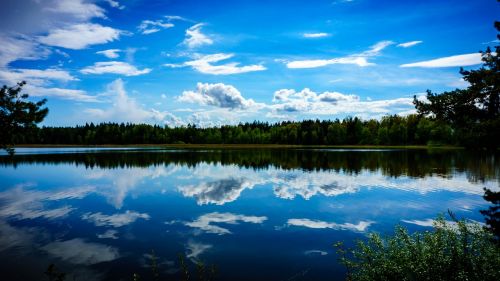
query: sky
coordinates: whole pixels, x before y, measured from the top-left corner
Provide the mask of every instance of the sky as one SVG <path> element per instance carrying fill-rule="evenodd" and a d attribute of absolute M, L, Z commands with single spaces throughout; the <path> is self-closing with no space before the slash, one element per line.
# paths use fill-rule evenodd
<path fill-rule="evenodd" d="M 356 116 L 364 119 L 379 118 L 391 114 L 407 115 L 415 112 L 412 102 L 414 94 L 422 99 L 427 89 L 438 93 L 468 86 L 459 73 L 459 68 L 476 69 L 481 66 L 480 50 L 498 44 L 493 22 L 500 19 L 500 3 L 494 0 L 436 0 L 406 1 L 368 0 L 263 1 L 115 0 L 2 0 L 0 12 L 0 83 L 11 86 L 22 80 L 28 81 L 23 90 L 34 101 L 46 97 L 49 114 L 41 125 L 50 126 L 69 126 L 94 122 L 127 122 L 177 126 L 192 124 L 204 127 L 255 121 L 278 122 L 288 120 L 320 119 L 324 120 Z"/>

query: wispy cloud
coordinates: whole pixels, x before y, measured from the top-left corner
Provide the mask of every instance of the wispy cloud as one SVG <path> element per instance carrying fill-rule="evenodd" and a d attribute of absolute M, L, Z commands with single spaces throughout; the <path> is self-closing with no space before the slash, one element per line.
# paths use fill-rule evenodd
<path fill-rule="evenodd" d="M 160 30 L 174 27 L 174 24 L 173 24 L 169 22 L 165 22 L 162 20 L 158 20 L 154 21 L 150 20 L 143 20 L 139 26 L 138 25 L 138 29 L 141 33 L 146 35 L 149 34 L 155 33 L 160 31 Z"/>
<path fill-rule="evenodd" d="M 40 248 L 55 257 L 56 257 L 73 264 L 77 264 L 90 265 L 114 260 L 120 257 L 118 249 L 103 244 L 88 242 L 80 238 L 77 238 L 69 240 L 52 242 Z"/>
<path fill-rule="evenodd" d="M 412 63 L 404 64 L 400 65 L 400 67 L 413 67 L 430 68 L 453 67 L 468 66 L 477 65 L 482 63 L 482 58 L 480 53 L 470 53 L 472 54 L 467 54 L 444 57 L 436 59 L 431 60 Z"/>
<path fill-rule="evenodd" d="M 46 45 L 60 47 L 77 50 L 86 48 L 92 45 L 103 44 L 117 40 L 122 32 L 121 31 L 110 27 L 106 27 L 98 24 L 90 23 L 82 23 L 80 24 L 76 24 L 51 30 L 47 36 L 38 36 L 38 41 Z"/>
<path fill-rule="evenodd" d="M 213 247 L 213 245 L 209 244 L 205 244 L 197 242 L 190 240 L 186 246 L 186 257 L 196 262 L 201 254 L 205 252 Z"/>
<path fill-rule="evenodd" d="M 240 66 L 240 63 L 234 62 L 216 65 L 212 64 L 234 57 L 234 54 L 217 53 L 219 54 L 206 55 L 204 56 L 198 56 L 193 60 L 185 62 L 181 64 L 164 64 L 164 66 L 173 68 L 189 66 L 198 71 L 202 73 L 216 75 L 225 75 L 238 74 L 257 71 L 262 71 L 267 69 L 263 65 L 259 64 Z"/>
<path fill-rule="evenodd" d="M 149 220 L 150 216 L 145 213 L 140 213 L 128 210 L 124 213 L 119 213 L 111 215 L 106 215 L 99 212 L 97 213 L 86 213 L 82 215 L 82 219 L 93 223 L 97 226 L 106 226 L 119 227 L 130 224 L 134 222 L 139 219 Z"/>
<path fill-rule="evenodd" d="M 305 38 L 322 38 L 330 36 L 332 34 L 321 32 L 319 33 L 304 33 L 303 36 Z"/>
<path fill-rule="evenodd" d="M 106 62 L 96 62 L 93 66 L 89 66 L 80 70 L 81 73 L 86 74 L 105 74 L 109 73 L 114 74 L 118 74 L 128 76 L 134 76 L 146 74 L 152 71 L 150 68 L 145 68 L 141 70 L 130 64 L 126 62 L 114 61 L 108 61 Z"/>
<path fill-rule="evenodd" d="M 194 221 L 190 222 L 186 222 L 185 225 L 194 228 L 198 229 L 206 233 L 219 234 L 217 235 L 231 234 L 231 230 L 213 224 L 218 223 L 229 224 L 233 225 L 241 222 L 257 224 L 261 224 L 268 218 L 264 216 L 249 216 L 237 214 L 229 213 L 221 213 L 215 212 L 203 215 L 199 217 Z"/>
<path fill-rule="evenodd" d="M 196 48 L 205 45 L 209 45 L 213 44 L 213 40 L 208 36 L 202 33 L 201 29 L 204 25 L 204 23 L 199 23 L 197 24 L 192 26 L 186 30 L 186 37 L 183 42 L 188 48 Z"/>
<path fill-rule="evenodd" d="M 120 9 L 121 10 L 125 9 L 125 6 L 120 4 L 118 1 L 112 0 L 105 0 L 109 5 L 110 6 L 114 8 Z"/>
<path fill-rule="evenodd" d="M 176 117 L 170 113 L 153 109 L 148 110 L 139 104 L 138 104 L 136 100 L 129 97 L 125 89 L 123 80 L 117 79 L 109 84 L 108 85 L 105 95 L 112 98 L 112 106 L 108 108 L 89 108 L 83 111 L 87 120 L 101 121 L 132 122 L 164 122 L 168 124 L 172 121 L 176 121 Z"/>
<path fill-rule="evenodd" d="M 107 49 L 109 50 L 105 50 L 96 52 L 96 54 L 100 54 L 103 55 L 108 58 L 113 59 L 118 58 L 119 56 L 118 52 L 122 52 L 122 50 L 118 49 Z"/>
<path fill-rule="evenodd" d="M 286 223 L 290 226 L 297 226 L 310 228 L 317 229 L 327 229 L 344 230 L 348 230 L 358 232 L 364 232 L 374 222 L 370 221 L 361 221 L 356 224 L 349 223 L 337 224 L 339 223 L 327 222 L 318 220 L 302 219 L 289 219 Z"/>
<path fill-rule="evenodd" d="M 423 41 L 411 41 L 409 42 L 401 43 L 397 45 L 397 47 L 401 47 L 406 48 L 412 47 L 419 44 L 423 43 Z"/>
<path fill-rule="evenodd" d="M 323 67 L 328 65 L 339 64 L 351 64 L 363 67 L 375 64 L 368 61 L 368 57 L 378 56 L 382 50 L 391 45 L 395 43 L 391 41 L 381 41 L 372 46 L 366 51 L 356 54 L 350 56 L 330 59 L 299 60 L 291 61 L 285 61 L 287 67 L 295 69 L 300 68 L 312 68 Z"/>

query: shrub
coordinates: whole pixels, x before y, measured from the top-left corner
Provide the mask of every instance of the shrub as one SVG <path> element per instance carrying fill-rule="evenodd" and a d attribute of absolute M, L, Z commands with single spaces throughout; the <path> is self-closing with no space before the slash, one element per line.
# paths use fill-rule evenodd
<path fill-rule="evenodd" d="M 407 229 L 401 226 L 396 226 L 394 235 L 383 238 L 378 234 L 370 234 L 367 241 L 358 241 L 355 249 L 345 249 L 340 242 L 336 244 L 337 251 L 340 256 L 340 262 L 347 267 L 347 280 L 431 280 L 435 281 L 442 280 L 500 280 L 500 249 L 494 241 L 492 234 L 477 223 L 466 222 L 465 220 L 448 222 L 441 216 L 434 223 L 434 231 L 417 232 L 410 234 Z"/>

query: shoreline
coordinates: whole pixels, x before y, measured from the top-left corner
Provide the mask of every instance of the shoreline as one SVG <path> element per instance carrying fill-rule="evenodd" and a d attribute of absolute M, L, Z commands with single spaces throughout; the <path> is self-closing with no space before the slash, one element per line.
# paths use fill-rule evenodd
<path fill-rule="evenodd" d="M 193 149 L 202 148 L 225 149 L 252 149 L 256 148 L 265 149 L 292 149 L 297 148 L 318 149 L 401 149 L 454 149 L 452 150 L 461 149 L 464 147 L 447 145 L 439 146 L 417 145 L 338 145 L 299 145 L 277 144 L 107 144 L 91 145 L 57 144 L 24 144 L 14 146 L 14 148 L 72 148 L 70 147 L 79 148 L 157 148 L 176 148 Z"/>

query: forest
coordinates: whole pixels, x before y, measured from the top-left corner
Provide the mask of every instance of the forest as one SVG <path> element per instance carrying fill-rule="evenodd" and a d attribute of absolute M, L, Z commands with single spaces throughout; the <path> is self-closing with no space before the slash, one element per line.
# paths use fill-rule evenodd
<path fill-rule="evenodd" d="M 395 115 L 388 115 L 379 120 L 365 120 L 355 117 L 349 117 L 342 120 L 337 119 L 332 121 L 308 120 L 297 122 L 286 121 L 272 124 L 265 122 L 242 123 L 237 125 L 228 125 L 203 128 L 192 125 L 173 127 L 144 124 L 114 123 L 88 124 L 72 127 L 32 127 L 17 135 L 13 143 L 22 144 L 58 144 L 91 145 L 116 144 L 280 144 L 303 145 L 447 145 L 458 145 L 458 139 L 451 127 L 444 122 L 418 115 L 399 116 Z"/>

